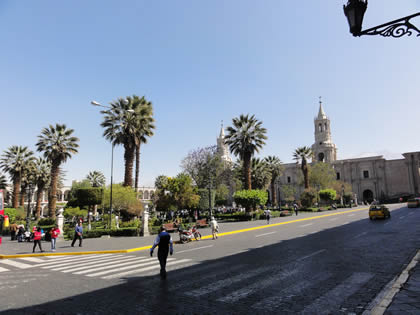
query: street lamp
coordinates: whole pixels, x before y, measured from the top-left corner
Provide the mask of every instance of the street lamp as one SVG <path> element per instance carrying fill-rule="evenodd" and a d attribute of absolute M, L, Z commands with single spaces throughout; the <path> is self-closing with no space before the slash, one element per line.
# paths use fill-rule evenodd
<path fill-rule="evenodd" d="M 113 192 L 113 187 L 112 189 L 113 181 L 113 166 L 114 148 L 114 144 L 115 143 L 111 142 L 112 146 L 111 155 L 111 168 L 110 187 L 110 223 L 110 229 L 112 225 L 112 220 L 113 206 L 112 202 Z M 103 105 L 96 101 L 91 101 L 91 105 L 96 106 L 112 109 L 112 107 Z M 129 101 L 126 99 L 125 99 L 122 101 L 124 105 L 128 105 Z M 136 112 L 132 109 L 129 109 L 125 111 L 131 113 L 135 113 Z"/>
<path fill-rule="evenodd" d="M 368 4 L 368 0 L 348 0 L 347 5 L 343 5 L 344 13 L 347 18 L 349 24 L 350 30 L 353 36 L 372 35 L 380 35 L 385 37 L 389 37 L 391 36 L 397 38 L 404 36 L 404 35 L 411 36 L 413 32 L 417 32 L 417 36 L 420 36 L 420 30 L 410 22 L 410 19 L 420 15 L 420 12 L 395 20 L 362 31 L 362 27 L 363 19 Z"/>
<path fill-rule="evenodd" d="M 30 205 L 31 203 L 33 190 L 34 188 L 32 183 L 29 183 L 27 187 L 26 188 L 26 192 L 28 200 L 27 210 L 26 221 L 26 231 L 30 231 L 29 225 L 30 225 L 31 210 Z"/>
<path fill-rule="evenodd" d="M 341 189 L 342 187 L 341 196 L 341 205 L 344 206 L 344 184 L 342 184 Z"/>

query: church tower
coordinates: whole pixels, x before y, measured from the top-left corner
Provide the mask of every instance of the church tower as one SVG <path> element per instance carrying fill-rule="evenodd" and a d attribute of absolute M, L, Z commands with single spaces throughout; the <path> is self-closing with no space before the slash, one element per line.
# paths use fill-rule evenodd
<path fill-rule="evenodd" d="M 225 143 L 224 140 L 225 136 L 223 124 L 223 122 L 222 120 L 220 134 L 218 138 L 217 139 L 217 152 L 223 161 L 227 162 L 232 163 L 232 159 L 231 159 L 228 147 Z"/>
<path fill-rule="evenodd" d="M 315 142 L 312 146 L 312 150 L 314 154 L 314 161 L 328 162 L 332 162 L 337 160 L 337 150 L 335 145 L 332 141 L 331 136 L 330 121 L 323 110 L 321 98 L 320 96 L 319 105 L 319 109 L 318 116 L 314 119 L 315 135 Z"/>

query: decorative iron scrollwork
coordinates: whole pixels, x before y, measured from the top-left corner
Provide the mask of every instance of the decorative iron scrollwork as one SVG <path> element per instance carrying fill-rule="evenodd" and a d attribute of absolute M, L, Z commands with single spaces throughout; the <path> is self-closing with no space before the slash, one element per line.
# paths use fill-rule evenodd
<path fill-rule="evenodd" d="M 384 24 L 362 31 L 359 36 L 364 35 L 380 35 L 386 37 L 392 37 L 397 38 L 401 37 L 405 35 L 410 36 L 416 31 L 418 38 L 420 35 L 420 31 L 414 24 L 410 23 L 410 19 L 416 16 L 420 16 L 420 12 L 415 14 Z"/>

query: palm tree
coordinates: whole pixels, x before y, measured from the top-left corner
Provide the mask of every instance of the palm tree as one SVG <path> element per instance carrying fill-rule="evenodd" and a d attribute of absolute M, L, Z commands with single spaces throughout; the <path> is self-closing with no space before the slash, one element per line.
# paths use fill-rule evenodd
<path fill-rule="evenodd" d="M 283 171 L 283 167 L 279 158 L 275 156 L 268 156 L 264 159 L 271 174 L 271 180 L 270 184 L 271 188 L 272 204 L 275 205 L 277 204 L 277 198 L 275 190 L 275 183 L 277 179 L 281 174 Z"/>
<path fill-rule="evenodd" d="M 3 170 L 9 174 L 13 183 L 13 199 L 12 203 L 14 208 L 18 208 L 19 204 L 19 198 L 21 182 L 22 174 L 24 167 L 27 163 L 33 159 L 33 152 L 26 147 L 20 146 L 11 146 L 8 150 L 4 152 L 0 161 L 0 165 Z"/>
<path fill-rule="evenodd" d="M 153 108 L 152 103 L 146 100 L 144 96 L 140 98 L 133 94 L 133 98 L 127 97 L 127 100 L 132 103 L 132 105 L 135 110 L 135 121 L 137 124 L 137 133 L 135 137 L 135 190 L 136 192 L 138 187 L 139 181 L 140 159 L 140 147 L 142 143 L 147 143 L 147 138 L 154 136 L 153 129 L 155 129 L 153 114 Z"/>
<path fill-rule="evenodd" d="M 0 177 L 0 189 L 4 189 L 3 190 L 7 189 L 7 180 L 5 176 L 6 175 L 1 174 Z"/>
<path fill-rule="evenodd" d="M 293 154 L 293 158 L 297 163 L 301 162 L 301 168 L 304 178 L 304 185 L 305 189 L 309 189 L 309 181 L 308 170 L 307 159 L 312 158 L 313 154 L 312 150 L 308 147 L 305 146 L 297 148 Z"/>
<path fill-rule="evenodd" d="M 86 177 L 86 178 L 90 183 L 92 187 L 101 187 L 105 186 L 105 181 L 106 181 L 105 177 L 103 173 L 99 171 L 91 171 L 93 172 L 89 172 L 89 173 Z"/>
<path fill-rule="evenodd" d="M 46 188 L 50 183 L 51 175 L 51 163 L 45 159 L 41 158 L 37 158 L 35 161 L 36 187 L 37 185 L 36 202 L 36 218 L 39 219 L 40 217 L 42 196 Z"/>
<path fill-rule="evenodd" d="M 225 138 L 225 143 L 229 146 L 231 153 L 237 155 L 244 164 L 244 174 L 246 189 L 251 190 L 251 157 L 262 148 L 265 144 L 264 140 L 268 138 L 266 137 L 267 130 L 262 127 L 262 122 L 257 120 L 254 115 L 250 116 L 241 114 L 238 118 L 232 118 L 233 127 L 227 127 L 227 134 Z"/>
<path fill-rule="evenodd" d="M 254 156 L 251 160 L 251 170 L 252 188 L 255 189 L 259 189 L 264 190 L 267 188 L 271 181 L 271 174 L 267 163 L 263 160 L 259 158 L 254 158 Z"/>
<path fill-rule="evenodd" d="M 124 186 L 133 186 L 133 167 L 136 151 L 137 149 L 139 164 L 140 150 L 140 144 L 146 142 L 146 138 L 153 135 L 152 128 L 154 130 L 152 104 L 144 99 L 135 95 L 124 99 L 119 99 L 115 102 L 111 103 L 111 110 L 100 111 L 105 115 L 101 126 L 105 128 L 103 136 L 114 145 L 122 144 L 124 147 L 125 172 L 124 179 Z"/>
<path fill-rule="evenodd" d="M 43 128 L 40 135 L 38 136 L 39 140 L 36 145 L 39 152 L 43 152 L 44 157 L 51 163 L 51 179 L 48 200 L 48 207 L 50 216 L 55 218 L 58 180 L 60 172 L 60 165 L 65 162 L 74 154 L 79 153 L 77 149 L 79 146 L 77 142 L 80 140 L 76 137 L 72 136 L 74 129 L 68 129 L 65 124 L 56 124 L 56 126 L 51 125 L 47 128 Z"/>

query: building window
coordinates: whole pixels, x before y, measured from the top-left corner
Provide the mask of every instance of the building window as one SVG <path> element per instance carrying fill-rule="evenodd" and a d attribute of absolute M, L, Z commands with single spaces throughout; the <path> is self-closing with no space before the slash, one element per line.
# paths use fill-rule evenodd
<path fill-rule="evenodd" d="M 365 178 L 369 178 L 369 171 L 365 170 L 364 172 L 363 170 L 363 177 Z"/>
<path fill-rule="evenodd" d="M 319 124 L 319 132 L 322 132 L 322 124 Z"/>
<path fill-rule="evenodd" d="M 340 172 L 337 172 L 336 175 L 336 179 L 339 180 L 340 180 Z"/>
<path fill-rule="evenodd" d="M 291 183 L 291 178 L 289 175 L 287 178 L 287 183 Z"/>

